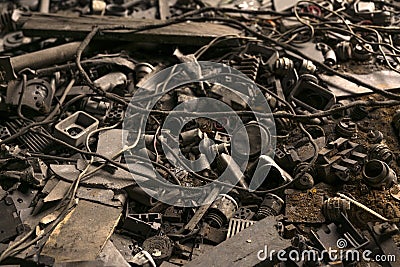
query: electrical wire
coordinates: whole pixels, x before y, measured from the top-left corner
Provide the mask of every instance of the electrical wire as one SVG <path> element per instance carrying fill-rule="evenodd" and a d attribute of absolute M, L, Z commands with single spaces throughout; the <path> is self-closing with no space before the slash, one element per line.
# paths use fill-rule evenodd
<path fill-rule="evenodd" d="M 89 170 L 94 161 L 94 156 L 91 156 L 89 161 L 87 165 L 83 171 L 79 174 L 77 178 L 71 185 L 66 194 L 67 197 L 71 192 L 70 201 L 70 205 L 72 204 L 75 199 L 76 193 L 79 186 L 81 180 L 86 174 Z M 85 140 L 85 144 L 87 151 L 92 152 L 89 146 L 89 141 L 91 136 L 99 132 L 116 128 L 120 123 L 119 122 L 115 124 L 114 125 L 97 129 L 90 132 L 88 134 Z"/>
<path fill-rule="evenodd" d="M 357 78 L 347 74 L 338 71 L 324 64 L 314 60 L 314 59 L 290 45 L 275 40 L 269 37 L 250 28 L 244 24 L 238 21 L 226 18 L 206 18 L 200 17 L 198 18 L 191 18 L 191 20 L 196 21 L 215 21 L 224 22 L 230 25 L 240 26 L 241 28 L 265 41 L 267 41 L 280 47 L 286 49 L 286 50 L 295 54 L 300 57 L 311 61 L 321 70 L 325 71 L 330 74 L 338 76 L 345 79 L 354 84 L 365 87 L 373 92 L 394 100 L 400 100 L 400 95 L 381 89 Z"/>
<path fill-rule="evenodd" d="M 313 1 L 298 1 L 292 12 L 286 13 L 262 10 L 257 11 L 207 7 L 189 12 L 164 23 L 132 29 L 132 33 L 155 28 L 159 28 L 178 23 L 189 21 L 215 21 L 224 23 L 244 30 L 251 35 L 285 49 L 305 59 L 313 61 L 320 70 L 336 75 L 358 85 L 362 85 L 372 91 L 394 100 L 382 101 L 355 101 L 347 105 L 328 110 L 305 115 L 296 114 L 291 104 L 270 90 L 260 85 L 262 89 L 284 104 L 288 111 L 268 115 L 277 118 L 286 118 L 298 121 L 299 128 L 307 137 L 314 148 L 314 155 L 304 173 L 316 162 L 318 146 L 301 121 L 328 116 L 333 114 L 357 106 L 384 107 L 400 105 L 400 96 L 373 86 L 352 76 L 342 73 L 322 63 L 314 61 L 290 44 L 312 40 L 317 33 L 326 29 L 333 32 L 339 32 L 348 34 L 356 39 L 365 48 L 365 44 L 370 44 L 378 47 L 379 52 L 369 51 L 373 54 L 381 55 L 390 69 L 394 71 L 399 72 L 389 61 L 389 56 L 398 60 L 400 56 L 400 49 L 394 46 L 391 38 L 387 44 L 382 34 L 378 32 L 382 27 L 371 25 L 359 25 L 346 21 L 345 14 L 339 14 L 343 9 L 333 10 Z M 119 123 L 112 126 L 106 127 L 90 132 L 85 141 L 87 151 L 83 151 L 45 133 L 37 131 L 34 127 L 51 122 L 60 110 L 63 111 L 71 105 L 88 95 L 79 95 L 63 105 L 65 98 L 76 80 L 71 80 L 59 102 L 48 116 L 42 122 L 34 122 L 23 128 L 16 134 L 11 137 L 0 142 L 2 144 L 9 142 L 29 131 L 36 132 L 77 152 L 90 157 L 89 161 L 86 167 L 79 175 L 71 187 L 67 195 L 71 193 L 70 205 L 64 211 L 69 210 L 74 204 L 76 192 L 82 180 L 109 164 L 132 172 L 132 170 L 114 160 L 124 153 L 136 147 L 142 135 L 140 127 L 135 141 L 130 145 L 125 147 L 113 155 L 110 159 L 91 151 L 89 145 L 89 138 L 98 132 L 115 128 Z M 231 19 L 227 17 L 193 17 L 213 11 L 218 14 L 233 13 L 240 13 L 256 15 L 273 15 L 283 17 L 288 17 L 294 15 L 303 26 L 283 33 L 273 30 L 271 35 L 266 35 L 257 31 L 243 23 Z M 76 66 L 86 82 L 101 95 L 111 100 L 124 105 L 128 105 L 126 100 L 115 94 L 100 91 L 95 86 L 81 64 L 82 53 L 96 34 L 104 30 L 112 30 L 122 27 L 100 27 L 96 26 L 86 37 L 77 51 L 76 58 Z M 37 242 L 43 235 L 38 236 L 26 244 L 22 245 L 35 231 L 31 230 L 28 234 L 4 251 L 0 257 L 0 262 L 5 258 Z M 196 51 L 194 55 L 198 60 L 210 47 L 231 39 L 250 39 L 245 37 L 227 35 L 215 38 L 212 42 Z M 167 93 L 165 89 L 173 77 L 172 75 L 164 82 L 161 92 L 158 92 L 158 86 L 154 94 L 150 96 L 136 99 L 130 102 L 130 107 L 140 111 L 148 111 L 149 107 L 143 108 L 132 104 Z M 19 117 L 25 120 L 30 120 L 23 116 L 21 110 L 23 96 L 26 84 L 26 75 L 23 75 L 23 89 L 20 96 L 17 111 Z M 370 32 L 376 35 L 378 41 L 369 41 L 358 35 L 356 30 Z M 172 114 L 185 116 L 202 114 L 194 113 L 160 111 L 152 111 L 152 114 L 165 115 Z M 291 185 L 296 181 L 295 180 L 271 190 L 255 191 L 255 193 L 262 194 L 278 191 Z M 221 185 L 232 186 L 222 182 L 216 181 L 192 172 L 193 176 L 205 182 L 215 182 Z M 106 161 L 103 165 L 90 170 L 96 156 Z M 164 166 L 158 163 L 159 155 L 157 151 L 155 138 L 152 142 L 156 152 L 156 160 L 153 164 L 159 167 Z M 306 7 L 310 14 L 299 12 L 299 7 L 306 3 L 310 5 Z M 309 34 L 307 39 L 299 40 L 299 38 L 308 28 Z M 325 20 L 328 17 L 337 17 L 342 23 Z M 52 156 L 48 156 L 47 159 L 58 160 L 65 160 L 65 158 Z M 176 159 L 181 160 L 167 144 L 167 147 Z M 234 114 L 245 115 L 252 113 L 245 111 Z M 47 155 L 32 154 L 33 158 Z M 241 187 L 234 186 L 237 190 L 245 190 Z M 400 28 L 391 28 L 384 31 L 396 30 Z M 323 18 L 322 11 L 329 14 Z M 220 113 L 221 116 L 226 116 L 230 113 Z M 391 53 L 387 53 L 383 48 L 389 49 Z M 140 126 L 144 123 L 142 116 Z M 159 134 L 159 126 L 155 135 Z M 174 178 L 179 182 L 173 174 L 169 173 Z M 63 216 L 59 216 L 58 222 Z"/>
<path fill-rule="evenodd" d="M 26 91 L 27 82 L 27 78 L 26 74 L 22 74 L 22 88 L 21 90 L 19 99 L 17 109 L 17 113 L 20 118 L 26 121 L 32 122 L 33 121 L 25 117 L 22 113 L 22 104 L 24 97 L 24 95 Z"/>
<path fill-rule="evenodd" d="M 248 40 L 252 40 L 251 38 L 247 37 L 240 36 L 238 35 L 229 34 L 227 35 L 222 35 L 215 38 L 208 44 L 202 47 L 194 53 L 194 55 L 197 60 L 208 50 L 213 46 L 218 44 L 222 42 L 228 41 L 233 39 L 237 39 L 244 40 L 242 39 Z"/>
<path fill-rule="evenodd" d="M 400 96 L 371 85 L 350 75 L 342 73 L 331 68 L 323 63 L 317 62 L 297 49 L 285 43 L 275 40 L 268 36 L 258 32 L 252 29 L 240 22 L 229 18 L 209 17 L 190 17 L 191 14 L 184 14 L 181 16 L 173 19 L 169 21 L 157 24 L 143 26 L 133 30 L 130 32 L 138 32 L 156 28 L 160 28 L 174 24 L 182 23 L 189 20 L 196 21 L 216 21 L 223 22 L 236 27 L 239 27 L 259 38 L 281 47 L 303 58 L 311 61 L 322 70 L 345 79 L 355 84 L 363 86 L 374 92 L 382 95 L 391 99 L 400 100 Z M 87 41 L 82 46 L 84 49 L 99 30 L 98 28 L 94 28 L 91 33 L 90 38 L 84 39 Z M 204 9 L 197 10 L 191 15 L 204 13 L 204 12 L 218 9 L 212 8 L 206 8 Z M 108 93 L 108 96 L 112 99 L 121 101 L 125 104 L 127 103 L 119 98 Z M 222 11 L 229 12 L 224 9 L 218 11 Z M 242 10 L 236 12 L 240 14 Z M 325 9 L 327 8 L 323 7 L 321 8 Z M 348 31 L 352 32 L 354 31 L 350 30 Z M 88 82 L 90 82 L 89 78 Z M 77 64 L 78 66 L 78 59 Z"/>

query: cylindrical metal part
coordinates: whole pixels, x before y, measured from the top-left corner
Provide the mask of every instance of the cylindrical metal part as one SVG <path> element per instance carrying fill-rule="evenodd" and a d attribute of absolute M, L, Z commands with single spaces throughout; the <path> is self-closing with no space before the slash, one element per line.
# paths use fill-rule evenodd
<path fill-rule="evenodd" d="M 316 67 L 312 61 L 304 59 L 301 64 L 298 71 L 299 75 L 306 74 L 311 74 L 315 73 L 316 69 Z"/>
<path fill-rule="evenodd" d="M 294 186 L 296 189 L 303 190 L 311 189 L 314 185 L 314 180 L 311 174 L 306 172 L 302 176 L 298 178 L 297 176 L 295 177 L 296 181 L 295 180 Z"/>
<path fill-rule="evenodd" d="M 136 82 L 138 82 L 143 79 L 146 75 L 150 74 L 154 69 L 154 68 L 151 64 L 147 63 L 139 63 L 135 66 L 135 70 Z"/>
<path fill-rule="evenodd" d="M 343 110 L 339 111 L 331 113 L 331 117 L 336 120 L 339 119 L 343 118 L 345 116 L 345 112 L 346 111 Z M 334 104 L 331 108 L 332 109 L 338 108 L 343 106 L 343 104 L 341 103 L 336 103 L 338 104 Z"/>
<path fill-rule="evenodd" d="M 84 103 L 82 107 L 82 109 L 89 113 L 94 115 L 96 118 L 96 116 L 101 117 L 105 116 L 110 108 L 111 105 L 107 100 L 100 97 L 89 97 Z"/>
<path fill-rule="evenodd" d="M 234 198 L 228 195 L 220 195 L 220 197 L 213 202 L 208 211 L 208 213 L 205 219 L 207 223 L 216 228 L 220 228 L 229 221 L 229 219 L 233 217 L 238 208 L 238 206 Z"/>
<path fill-rule="evenodd" d="M 233 135 L 231 141 L 231 145 L 233 150 L 238 156 L 246 158 L 248 156 L 252 158 L 256 157 L 263 153 L 265 149 L 271 142 L 271 138 L 269 130 L 261 124 L 255 121 L 252 121 L 244 125 L 244 129 L 240 127 Z M 249 142 L 243 141 L 247 139 Z"/>
<path fill-rule="evenodd" d="M 360 106 L 357 106 L 352 109 L 351 108 L 350 117 L 353 121 L 358 121 L 363 119 L 368 116 L 369 112 L 365 108 Z"/>
<path fill-rule="evenodd" d="M 255 190 L 261 186 L 266 188 L 270 188 L 274 185 L 278 186 L 289 182 L 293 180 L 292 176 L 284 170 L 269 156 L 265 155 L 261 155 L 258 162 L 252 165 L 248 172 L 253 173 L 249 187 L 251 190 Z"/>
<path fill-rule="evenodd" d="M 378 144 L 383 141 L 384 137 L 382 132 L 378 130 L 372 130 L 368 133 L 367 137 L 369 142 L 371 143 Z"/>
<path fill-rule="evenodd" d="M 352 45 L 350 42 L 346 41 L 341 41 L 343 42 L 338 43 L 336 47 L 336 54 L 338 59 L 343 62 L 348 60 L 352 58 L 352 49 L 353 51 Z"/>
<path fill-rule="evenodd" d="M 335 50 L 329 49 L 324 55 L 324 64 L 325 64 L 331 67 L 335 65 L 336 65 L 337 60 L 336 59 L 336 55 L 334 51 Z"/>
<path fill-rule="evenodd" d="M 26 36 L 25 38 L 22 31 L 18 31 L 16 32 L 12 32 L 5 35 L 4 34 L 3 41 L 3 46 L 4 50 L 9 50 L 17 48 L 23 44 L 27 42 L 25 42 Z"/>
<path fill-rule="evenodd" d="M 197 128 L 183 132 L 180 133 L 180 140 L 182 144 L 183 145 L 187 145 L 193 143 L 197 143 L 201 141 L 204 137 L 204 135 L 202 131 L 200 129 Z"/>
<path fill-rule="evenodd" d="M 374 188 L 380 188 L 384 185 L 388 189 L 392 184 L 397 182 L 397 178 L 396 174 L 393 169 L 390 168 L 385 162 L 378 160 L 373 159 L 369 161 L 365 164 L 362 172 L 365 183 L 370 186 Z"/>
<path fill-rule="evenodd" d="M 326 218 L 330 221 L 334 222 L 340 220 L 342 211 L 344 213 L 346 213 L 349 209 L 350 211 L 350 202 L 347 200 L 343 199 L 339 197 L 332 197 L 334 198 L 330 198 L 324 202 L 323 209 L 323 213 Z"/>
<path fill-rule="evenodd" d="M 388 26 L 392 24 L 393 20 L 393 15 L 391 11 L 385 10 L 381 10 L 383 11 L 377 12 L 375 13 L 373 17 L 373 23 L 376 25 Z"/>
<path fill-rule="evenodd" d="M 349 138 L 356 137 L 358 129 L 357 130 L 357 125 L 348 118 L 342 118 L 338 123 L 335 128 L 337 134 L 342 137 Z"/>
<path fill-rule="evenodd" d="M 90 5 L 91 11 L 92 14 L 97 15 L 103 15 L 105 11 L 106 5 L 107 5 L 106 2 L 105 2 L 101 0 L 92 0 Z"/>
<path fill-rule="evenodd" d="M 394 157 L 394 155 L 393 153 L 386 145 L 382 144 L 376 144 L 371 147 L 369 155 L 370 159 L 374 159 L 381 160 L 388 164 L 389 164 L 393 161 Z"/>
<path fill-rule="evenodd" d="M 277 61 L 275 63 L 274 70 L 277 75 L 281 75 L 281 76 L 285 75 L 294 69 L 294 63 L 291 59 L 284 57 L 277 59 Z"/>
<path fill-rule="evenodd" d="M 279 215 L 283 207 L 284 203 L 284 201 L 278 196 L 274 194 L 267 194 L 264 199 L 258 210 L 257 214 L 255 216 L 256 220 L 260 220 L 266 217 L 271 216 L 275 216 Z"/>
<path fill-rule="evenodd" d="M 371 45 L 369 44 L 360 45 L 362 44 L 356 44 L 353 49 L 353 58 L 360 61 L 366 61 L 370 60 L 372 56 L 371 51 L 373 50 Z"/>
<path fill-rule="evenodd" d="M 37 69 L 52 65 L 58 64 L 66 61 L 74 59 L 78 48 L 82 42 L 73 42 L 54 47 L 14 57 L 10 59 L 11 64 L 13 67 L 16 73 L 25 68 Z"/>

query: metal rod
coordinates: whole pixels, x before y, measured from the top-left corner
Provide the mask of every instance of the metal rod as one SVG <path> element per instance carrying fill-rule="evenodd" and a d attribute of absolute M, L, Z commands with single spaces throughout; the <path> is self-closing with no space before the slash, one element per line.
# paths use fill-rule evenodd
<path fill-rule="evenodd" d="M 358 207 L 364 210 L 378 218 L 384 221 L 390 221 L 390 220 L 386 218 L 359 202 L 354 200 L 351 198 L 343 194 L 339 193 L 337 193 L 337 195 L 349 201 Z"/>

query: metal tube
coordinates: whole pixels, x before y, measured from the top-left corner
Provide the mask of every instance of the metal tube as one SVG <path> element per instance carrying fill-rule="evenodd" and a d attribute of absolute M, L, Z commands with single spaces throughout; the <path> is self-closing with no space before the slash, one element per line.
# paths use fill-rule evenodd
<path fill-rule="evenodd" d="M 54 47 L 22 55 L 11 58 L 10 61 L 16 73 L 25 68 L 38 69 L 50 65 L 61 63 L 66 61 L 71 60 L 75 57 L 76 52 L 81 43 L 82 42 L 73 42 Z"/>

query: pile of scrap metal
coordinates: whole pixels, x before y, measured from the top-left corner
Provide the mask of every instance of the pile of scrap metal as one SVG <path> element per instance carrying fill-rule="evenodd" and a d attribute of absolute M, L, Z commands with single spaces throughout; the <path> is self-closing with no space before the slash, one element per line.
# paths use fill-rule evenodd
<path fill-rule="evenodd" d="M 397 176 L 399 172 L 400 96 L 397 92 L 400 81 L 400 5 L 398 1 L 338 0 L 297 1 L 293 0 L 236 0 L 226 1 L 196 0 L 112 0 L 99 1 L 15 0 L 1 1 L 0 106 L 0 264 L 28 266 L 375 266 L 398 266 L 400 237 L 400 187 Z M 229 86 L 202 80 L 165 89 L 174 77 L 192 78 L 201 62 L 210 62 L 239 71 L 261 91 L 273 116 L 263 118 L 277 130 L 266 129 L 250 108 L 255 99 L 237 94 Z M 206 194 L 209 201 L 201 205 L 173 205 L 154 196 L 174 197 L 180 194 L 174 186 L 193 188 L 212 184 L 225 170 L 236 183 L 226 193 Z M 220 114 L 220 120 L 208 118 L 209 113 L 194 119 L 189 116 L 197 111 L 184 103 L 212 97 L 236 112 Z M 150 80 L 180 63 L 188 63 L 192 67 L 164 77 L 154 91 L 147 90 L 147 97 L 134 95 Z M 153 169 L 172 186 L 152 194 L 140 185 L 155 178 L 147 173 Z M 170 114 L 184 114 L 175 117 L 175 123 L 185 123 L 178 133 L 164 131 L 163 126 Z M 242 147 L 243 129 L 232 134 L 227 130 L 233 122 L 233 115 L 244 125 L 249 151 Z M 148 113 L 146 121 L 135 118 L 125 127 L 128 109 Z M 271 155 L 262 149 L 265 138 L 276 142 Z M 178 155 L 169 147 L 167 139 L 179 138 Z M 235 161 L 234 152 L 248 157 L 246 164 Z M 225 80 L 249 92 L 245 82 Z M 144 104 L 151 98 L 159 98 L 153 107 Z M 342 252 L 333 257 L 325 252 L 331 249 Z M 203 151 L 212 151 L 216 155 L 211 161 Z M 189 171 L 183 162 L 197 162 Z M 317 257 L 287 257 L 306 254 Z"/>

